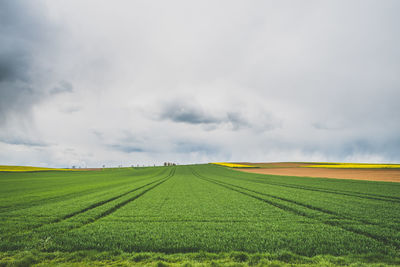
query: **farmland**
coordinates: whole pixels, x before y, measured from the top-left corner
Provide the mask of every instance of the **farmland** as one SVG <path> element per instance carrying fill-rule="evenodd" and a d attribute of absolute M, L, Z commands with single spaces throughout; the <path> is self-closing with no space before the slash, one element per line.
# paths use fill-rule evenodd
<path fill-rule="evenodd" d="M 287 176 L 310 177 L 328 178 L 351 179 L 374 181 L 396 182 L 400 182 L 400 164 L 389 164 L 341 163 L 308 163 L 304 162 L 298 163 L 278 162 L 276 163 L 251 163 L 257 168 L 247 168 L 239 167 L 236 169 L 243 171 L 252 173 Z"/>
<path fill-rule="evenodd" d="M 243 164 L 232 163 L 220 162 L 213 162 L 215 163 L 210 163 L 212 164 L 233 168 L 258 168 L 256 167 L 251 165 Z"/>
<path fill-rule="evenodd" d="M 355 263 L 372 263 L 400 264 L 399 252 L 400 244 L 400 183 L 264 175 L 237 171 L 226 167 L 209 164 L 201 165 L 109 169 L 89 171 L 0 172 L 0 262 L 4 264 L 21 262 L 49 264 L 72 262 L 83 264 L 168 264 L 172 265 L 189 264 L 241 264 L 246 265 L 269 264 L 326 264 L 337 265 Z"/>
<path fill-rule="evenodd" d="M 303 167 L 312 168 L 337 168 L 356 169 L 388 169 L 386 168 L 398 169 L 400 168 L 400 164 L 377 164 L 357 163 L 320 163 L 316 164 L 312 164 L 303 166 Z"/>

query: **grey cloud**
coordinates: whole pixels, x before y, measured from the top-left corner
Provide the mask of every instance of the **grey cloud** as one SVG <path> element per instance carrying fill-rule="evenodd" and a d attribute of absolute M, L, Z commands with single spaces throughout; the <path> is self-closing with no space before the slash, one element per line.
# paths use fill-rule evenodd
<path fill-rule="evenodd" d="M 145 138 L 135 135 L 131 131 L 127 130 L 122 130 L 118 135 L 118 137 L 111 137 L 106 135 L 100 131 L 93 131 L 93 135 L 94 134 L 104 142 L 106 143 L 110 140 L 114 140 L 109 144 L 105 145 L 113 150 L 119 151 L 124 153 L 143 152 L 147 152 L 150 150 L 145 148 Z"/>
<path fill-rule="evenodd" d="M 164 154 L 182 163 L 212 160 L 251 160 L 260 161 L 326 159 L 337 161 L 349 159 L 375 158 L 390 161 L 400 161 L 400 107 L 398 103 L 400 98 L 400 31 L 399 0 L 316 1 L 291 3 L 267 1 L 250 4 L 245 1 L 184 2 L 185 12 L 180 12 L 181 2 L 139 3 L 135 1 L 122 1 L 115 5 L 106 0 L 97 0 L 95 10 L 91 1 L 60 1 L 44 0 L 45 8 L 36 7 L 41 1 L 0 1 L 0 131 L 11 137 L 22 132 L 31 137 L 44 136 L 58 145 L 77 148 L 74 158 L 92 151 L 97 156 L 86 160 L 92 163 L 131 160 L 134 152 L 137 160 L 164 160 Z M 9 161 L 9 154 L 16 154 L 15 158 L 28 157 L 10 148 L 0 152 L 0 161 Z M 15 123 L 19 120 L 38 125 L 38 130 L 30 134 L 25 123 Z M 58 36 L 50 29 L 55 24 L 62 26 Z M 68 113 L 55 128 L 53 122 L 59 122 L 60 111 Z M 57 146 L 49 146 L 55 156 L 60 154 Z M 43 161 L 55 159 L 49 154 Z M 136 134 L 125 134 L 125 128 Z M 44 14 L 47 9 L 52 20 Z M 8 138 L 8 143 L 18 143 Z M 69 155 L 61 156 L 60 162 Z M 90 132 L 91 128 L 102 130 Z"/>
<path fill-rule="evenodd" d="M 371 160 L 374 161 L 399 162 L 400 138 L 398 137 L 384 138 L 356 135 L 352 137 L 344 137 L 338 131 L 336 135 L 332 134 L 326 135 L 319 139 L 320 136 L 316 135 L 310 135 L 311 139 L 304 136 L 300 138 L 293 138 L 293 140 L 275 139 L 277 140 L 268 140 L 266 143 L 269 149 L 281 153 L 288 154 L 296 148 L 296 150 L 302 157 L 310 159 L 316 156 L 317 161 L 340 161 L 366 162 Z"/>
<path fill-rule="evenodd" d="M 38 48 L 43 49 L 47 49 L 48 38 L 46 35 L 49 29 L 39 11 L 41 6 L 40 3 L 34 3 L 27 1 L 20 1 L 0 1 L 0 126 L 6 121 L 9 115 L 16 114 L 26 114 L 34 104 L 40 101 L 44 94 L 44 87 L 38 84 L 38 80 L 36 75 L 40 70 L 40 66 L 36 65 L 34 58 Z"/>
<path fill-rule="evenodd" d="M 343 157 L 355 155 L 380 155 L 389 161 L 400 161 L 399 155 L 400 147 L 400 138 L 398 137 L 396 138 L 390 138 L 383 140 L 378 140 L 371 138 L 357 138 L 343 143 L 343 145 L 339 146 L 338 150 L 338 154 Z"/>
<path fill-rule="evenodd" d="M 72 93 L 74 91 L 73 86 L 70 82 L 65 81 L 61 81 L 58 86 L 54 87 L 49 93 L 55 95 L 53 94 L 66 93 Z"/>
<path fill-rule="evenodd" d="M 93 129 L 89 132 L 98 138 L 99 140 L 103 140 L 104 134 L 104 133 L 98 130 Z"/>
<path fill-rule="evenodd" d="M 386 160 L 390 161 L 391 162 L 400 162 L 400 158 L 399 154 L 400 148 L 400 137 L 396 137 L 386 140 L 384 140 L 379 150 L 375 151 L 375 155 L 376 154 L 382 153 Z"/>
<path fill-rule="evenodd" d="M 357 140 L 347 141 L 342 145 L 337 148 L 336 152 L 342 157 L 350 156 L 359 154 L 363 155 L 368 154 L 372 154 L 376 152 L 377 148 L 377 144 L 375 144 L 365 139 L 355 139 Z"/>
<path fill-rule="evenodd" d="M 203 143 L 199 142 L 187 141 L 179 141 L 174 144 L 174 148 L 173 150 L 179 153 L 191 153 L 195 152 L 205 154 L 211 155 L 219 152 L 221 150 L 215 146 L 208 144 L 204 142 Z"/>
<path fill-rule="evenodd" d="M 139 147 L 134 146 L 126 144 L 112 144 L 114 145 L 109 145 L 110 148 L 114 150 L 120 151 L 126 153 L 140 152 L 144 152 L 144 149 L 143 149 Z"/>
<path fill-rule="evenodd" d="M 236 112 L 228 112 L 226 116 L 226 121 L 230 122 L 231 123 L 234 130 L 236 130 L 245 127 L 251 127 L 248 122 L 240 113 Z"/>
<path fill-rule="evenodd" d="M 28 138 L 16 137 L 0 137 L 0 142 L 13 145 L 21 145 L 31 147 L 46 147 L 50 145 L 47 143 L 35 140 L 32 140 Z"/>
<path fill-rule="evenodd" d="M 167 119 L 175 122 L 179 122 L 191 124 L 204 124 L 221 123 L 223 120 L 205 112 L 200 107 L 196 107 L 183 104 L 181 101 L 175 101 L 164 106 L 160 114 L 160 119 Z"/>
<path fill-rule="evenodd" d="M 60 111 L 66 113 L 73 113 L 81 111 L 83 108 L 80 106 L 76 106 L 73 105 L 69 106 L 65 106 L 60 108 Z"/>
<path fill-rule="evenodd" d="M 203 108 L 194 101 L 185 100 L 185 99 L 171 101 L 167 104 L 161 105 L 161 111 L 158 119 L 163 120 L 169 120 L 175 122 L 196 125 L 202 125 L 205 130 L 209 131 L 218 129 L 220 127 L 226 126 L 234 131 L 247 128 L 252 129 L 257 131 L 270 130 L 278 127 L 279 123 L 272 119 L 268 112 L 264 112 L 255 118 L 251 118 L 247 115 L 242 114 L 240 111 L 234 111 L 226 110 L 214 115 L 213 113 L 218 113 L 215 111 L 207 110 Z M 234 109 L 234 107 L 230 107 L 230 109 Z"/>
<path fill-rule="evenodd" d="M 316 122 L 311 124 L 312 127 L 318 130 L 338 130 L 343 129 L 343 126 L 342 126 L 338 124 L 333 124 L 329 122 Z"/>
<path fill-rule="evenodd" d="M 6 40 L 4 30 L 0 30 L 3 36 L 1 37 L 2 41 L 0 45 L 0 82 L 9 81 L 21 81 L 28 82 L 29 56 L 25 50 L 20 46 L 13 47 L 13 41 L 9 40 Z M 9 43 L 7 46 L 7 42 Z M 5 26 L 1 27 L 4 28 Z"/>

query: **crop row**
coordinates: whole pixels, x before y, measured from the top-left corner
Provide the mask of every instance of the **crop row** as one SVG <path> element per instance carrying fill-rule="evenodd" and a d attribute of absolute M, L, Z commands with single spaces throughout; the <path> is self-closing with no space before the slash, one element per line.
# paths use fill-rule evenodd
<path fill-rule="evenodd" d="M 81 191 L 89 194 L 74 192 L 76 188 L 71 184 L 69 190 L 59 189 L 65 197 L 51 201 L 57 191 L 55 181 L 48 181 L 45 176 L 42 181 L 48 188 L 52 188 L 52 193 L 43 195 L 41 200 L 32 205 L 22 202 L 24 196 L 18 198 L 18 206 L 10 206 L 0 214 L 2 230 L 1 250 L 17 250 L 29 248 L 48 251 L 74 251 L 85 250 L 143 252 L 147 251 L 172 253 L 205 251 L 212 252 L 244 251 L 277 253 L 284 250 L 298 254 L 310 256 L 322 254 L 340 255 L 357 254 L 374 254 L 395 255 L 399 248 L 399 194 L 392 183 L 373 183 L 336 180 L 284 177 L 251 174 L 235 171 L 222 167 L 208 164 L 202 165 L 167 167 L 103 172 L 84 175 L 60 177 L 58 184 L 69 184 L 70 177 L 76 182 L 81 179 Z M 43 178 L 33 175 L 35 182 Z M 99 191 L 85 191 L 96 187 Z M 25 223 L 31 219 L 33 223 Z"/>
<path fill-rule="evenodd" d="M 328 194 L 319 192 L 309 192 L 301 194 L 299 190 L 283 188 L 276 186 L 267 184 L 263 186 L 248 179 L 230 178 L 225 177 L 222 180 L 220 175 L 212 178 L 209 172 L 207 177 L 197 174 L 198 177 L 205 179 L 219 185 L 241 193 L 261 200 L 285 210 L 310 218 L 317 219 L 323 223 L 340 227 L 345 230 L 369 237 L 383 242 L 384 245 L 390 245 L 396 248 L 400 247 L 399 225 L 395 223 L 399 218 L 399 213 L 392 210 L 398 207 L 397 203 L 382 201 L 352 199 L 348 195 L 342 196 L 334 195 L 334 198 Z M 371 213 L 358 213 L 370 209 Z"/>
<path fill-rule="evenodd" d="M 14 211 L 2 216 L 2 222 L 4 229 L 1 245 L 3 249 L 12 247 L 27 246 L 25 239 L 29 239 L 33 245 L 39 239 L 46 239 L 49 233 L 62 232 L 71 229 L 76 228 L 94 221 L 111 213 L 127 203 L 134 200 L 161 183 L 173 175 L 173 169 L 169 169 L 169 173 L 162 176 L 147 177 L 144 179 L 131 179 L 130 185 L 123 185 L 104 192 L 99 192 L 70 199 L 64 202 L 50 203 L 31 208 Z"/>
<path fill-rule="evenodd" d="M 350 231 L 332 224 L 327 224 L 315 217 L 293 212 L 289 209 L 282 209 L 282 202 L 275 206 L 256 198 L 251 194 L 243 194 L 243 190 L 237 190 L 216 184 L 206 179 L 201 179 L 194 174 L 208 169 L 207 175 L 213 172 L 208 166 L 179 166 L 174 176 L 142 197 L 133 202 L 129 203 L 109 216 L 100 219 L 93 223 L 72 230 L 63 235 L 55 236 L 51 248 L 55 250 L 67 250 L 84 249 L 138 251 L 187 252 L 200 250 L 209 251 L 224 251 L 239 250 L 253 252 L 268 251 L 272 252 L 287 249 L 299 254 L 310 255 L 326 253 L 339 255 L 345 253 L 367 253 L 371 251 L 385 253 L 393 249 L 389 246 L 383 246 L 379 240 Z"/>

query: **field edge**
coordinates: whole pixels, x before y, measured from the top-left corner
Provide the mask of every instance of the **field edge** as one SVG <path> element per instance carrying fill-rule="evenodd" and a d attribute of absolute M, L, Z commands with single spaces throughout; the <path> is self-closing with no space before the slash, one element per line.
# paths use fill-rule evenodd
<path fill-rule="evenodd" d="M 286 251 L 282 251 L 275 254 L 265 253 L 229 252 L 214 253 L 206 252 L 181 253 L 169 254 L 154 252 L 145 252 L 131 253 L 119 251 L 112 252 L 108 251 L 101 252 L 93 250 L 69 252 L 45 252 L 32 250 L 34 251 L 16 251 L 0 252 L 0 266 L 98 266 L 350 266 L 400 266 L 400 256 L 394 256 L 374 254 L 338 256 L 326 255 L 319 255 L 311 257 L 302 256 Z"/>

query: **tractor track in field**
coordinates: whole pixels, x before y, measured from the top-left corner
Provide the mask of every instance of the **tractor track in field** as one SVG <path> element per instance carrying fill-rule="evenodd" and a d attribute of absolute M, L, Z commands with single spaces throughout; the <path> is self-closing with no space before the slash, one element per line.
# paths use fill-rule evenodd
<path fill-rule="evenodd" d="M 170 172 L 167 176 L 160 179 L 156 181 L 157 183 L 150 187 L 145 190 L 137 195 L 134 196 L 122 202 L 103 212 L 94 218 L 89 220 L 78 227 L 73 228 L 75 229 L 80 228 L 91 223 L 93 223 L 100 219 L 105 217 L 115 212 L 129 203 L 139 198 L 145 194 L 146 193 L 160 185 L 165 182 L 170 178 L 174 176 L 175 172 L 175 168 L 170 171 Z"/>
<path fill-rule="evenodd" d="M 55 223 L 68 219 L 72 217 L 80 214 L 85 212 L 103 205 L 108 203 L 112 201 L 120 198 L 126 195 L 139 190 L 141 189 L 164 179 L 165 177 L 162 178 L 157 180 L 146 184 L 144 185 L 128 191 L 124 193 L 105 200 L 97 202 L 85 208 L 75 212 L 71 213 L 60 218 L 52 222 Z"/>
<path fill-rule="evenodd" d="M 112 185 L 106 185 L 101 187 L 88 189 L 78 192 L 74 192 L 66 194 L 59 196 L 50 197 L 37 200 L 34 200 L 30 201 L 28 205 L 24 204 L 18 205 L 18 204 L 11 207 L 9 206 L 0 206 L 0 214 L 3 213 L 7 212 L 20 210 L 27 209 L 44 204 L 47 204 L 50 200 L 53 203 L 64 201 L 71 198 L 97 192 L 102 189 L 107 189 L 114 188 L 120 186 L 131 184 L 131 180 L 126 182 L 120 183 Z M 137 180 L 135 181 L 140 181 L 145 180 L 150 178 L 146 177 L 145 177 Z M 162 172 L 158 173 L 162 175 Z"/>
<path fill-rule="evenodd" d="M 164 178 L 163 178 L 161 182 L 159 182 L 152 186 L 148 188 L 139 194 L 124 201 L 105 211 L 98 216 L 84 224 L 76 228 L 80 228 L 88 224 L 93 223 L 100 219 L 105 217 L 115 212 L 124 206 L 133 201 L 137 199 L 156 187 L 165 182 L 174 175 L 175 171 L 172 171 L 171 174 Z"/>
<path fill-rule="evenodd" d="M 333 194 L 342 195 L 361 198 L 366 199 L 377 200 L 391 202 L 400 203 L 400 198 L 398 197 L 388 196 L 384 196 L 375 194 L 361 193 L 354 192 L 342 190 L 331 190 L 323 188 L 303 186 L 297 185 L 284 184 L 284 183 L 271 182 L 265 181 L 265 177 L 256 177 L 249 179 L 244 180 L 256 183 L 266 184 L 284 187 L 304 190 L 309 191 L 313 191 Z M 221 176 L 229 178 L 243 181 L 243 179 L 238 177 L 234 177 L 226 175 L 221 175 Z M 264 179 L 262 180 L 254 180 L 256 179 Z"/>
<path fill-rule="evenodd" d="M 286 201 L 290 203 L 327 214 L 337 216 L 330 213 L 326 213 L 322 210 L 314 209 L 309 205 L 301 204 L 297 202 L 288 201 L 279 197 L 268 195 L 252 190 L 246 188 L 223 182 L 218 181 L 204 176 L 199 174 L 192 169 L 193 174 L 200 179 L 210 182 L 233 191 L 258 200 L 269 204 L 280 209 L 306 218 L 315 220 L 319 221 L 324 224 L 329 226 L 338 227 L 346 231 L 361 235 L 365 237 L 371 238 L 385 245 L 390 244 L 398 249 L 400 248 L 400 244 L 391 239 L 381 236 L 370 233 L 359 229 L 355 229 L 351 227 L 344 226 L 336 222 L 323 220 L 317 217 L 313 216 L 289 206 L 269 200 L 253 194 L 249 193 L 250 192 L 258 194 L 263 195 L 283 201 Z M 339 215 L 336 219 L 349 219 Z M 249 191 L 249 192 L 242 191 L 244 190 Z M 371 224 L 370 222 L 365 224 Z M 355 218 L 350 218 L 353 220 Z"/>
<path fill-rule="evenodd" d="M 302 203 L 297 201 L 260 192 L 250 189 L 236 185 L 234 186 L 259 194 L 289 202 L 315 210 L 336 216 L 345 219 L 357 221 L 366 224 L 378 226 L 385 228 L 389 228 L 389 229 L 393 228 L 400 231 L 400 226 L 392 226 L 394 225 L 389 226 L 384 224 L 372 222 L 362 219 L 357 219 L 353 217 L 346 217 L 336 212 L 322 208 L 317 207 L 307 204 Z M 284 184 L 269 182 L 250 180 L 245 179 L 238 177 L 233 177 L 225 175 L 221 175 L 221 176 L 240 181 L 246 181 L 263 184 L 269 185 L 273 185 L 292 188 L 313 191 L 323 192 L 336 194 L 350 196 L 365 198 L 357 195 L 346 194 L 336 193 L 335 191 L 327 192 L 330 190 L 318 190 L 308 189 L 307 187 L 295 186 Z M 384 199 L 372 198 L 374 200 L 379 200 L 392 202 L 397 203 L 397 201 L 386 200 Z M 208 178 L 211 179 L 213 178 Z M 220 182 L 223 183 L 225 182 Z M 362 194 L 364 193 L 359 193 Z M 384 197 L 386 196 L 381 196 Z"/>
<path fill-rule="evenodd" d="M 86 208 L 76 212 L 67 215 L 57 221 L 60 222 L 66 220 L 75 216 L 86 212 L 95 208 L 99 207 L 112 201 L 120 198 L 134 192 L 153 184 L 155 184 L 148 188 L 139 194 L 132 197 L 126 200 L 103 212 L 99 215 L 92 219 L 86 224 L 94 222 L 112 213 L 121 208 L 130 202 L 140 197 L 152 189 L 163 183 L 175 174 L 175 169 L 172 169 L 168 175 L 150 183 L 146 184 L 117 196 L 111 198 L 106 200 L 95 203 Z"/>
<path fill-rule="evenodd" d="M 385 225 L 378 223 L 371 222 L 367 220 L 346 216 L 337 212 L 322 208 L 311 205 L 294 200 L 265 193 L 250 189 L 249 189 L 245 187 L 224 182 L 218 181 L 218 182 L 232 186 L 241 189 L 261 195 L 276 199 L 287 202 L 313 210 L 330 215 L 334 216 L 339 219 L 344 219 L 348 220 L 357 221 L 363 224 L 373 225 L 378 226 L 385 228 L 390 228 L 386 225 Z M 212 179 L 216 182 L 218 180 Z M 397 228 L 396 229 L 400 230 L 400 228 L 395 227 Z M 211 179 L 213 178 L 208 178 Z M 389 226 L 392 227 L 394 226 Z"/>
<path fill-rule="evenodd" d="M 118 222 L 137 223 L 246 223 L 253 224 L 262 222 L 266 222 L 268 221 L 252 220 L 228 220 L 212 219 L 206 220 L 208 219 L 197 219 L 199 220 L 191 219 L 161 219 L 157 220 L 157 219 L 153 220 L 149 219 L 145 220 L 140 220 L 129 219 L 125 220 L 118 220 Z"/>
<path fill-rule="evenodd" d="M 213 179 L 208 177 L 208 179 L 211 179 L 218 182 L 226 184 L 245 190 L 261 195 L 291 203 L 297 205 L 323 213 L 325 213 L 329 215 L 335 216 L 340 219 L 344 219 L 356 221 L 360 222 L 364 224 L 374 225 L 383 227 L 388 228 L 388 226 L 377 223 L 374 223 L 366 220 L 360 219 L 356 219 L 352 217 L 345 216 L 337 212 L 307 204 L 290 199 L 273 195 L 266 193 L 253 190 L 245 187 L 224 182 Z M 248 181 L 243 179 L 238 178 L 234 178 L 229 176 L 220 175 L 228 178 L 232 178 L 241 181 Z"/>
<path fill-rule="evenodd" d="M 157 180 L 146 184 L 137 188 L 128 191 L 124 193 L 114 197 L 101 201 L 95 203 L 85 208 L 78 211 L 74 212 L 52 221 L 44 223 L 32 228 L 25 230 L 24 234 L 34 231 L 43 226 L 62 222 L 73 217 L 91 210 L 118 199 L 124 196 L 153 184 L 156 184 L 151 187 L 145 190 L 139 194 L 129 199 L 118 204 L 97 216 L 81 226 L 77 227 L 78 228 L 95 221 L 110 214 L 114 212 L 118 209 L 141 196 L 152 189 L 164 182 L 174 175 L 176 169 L 172 169 L 168 175 Z"/>

